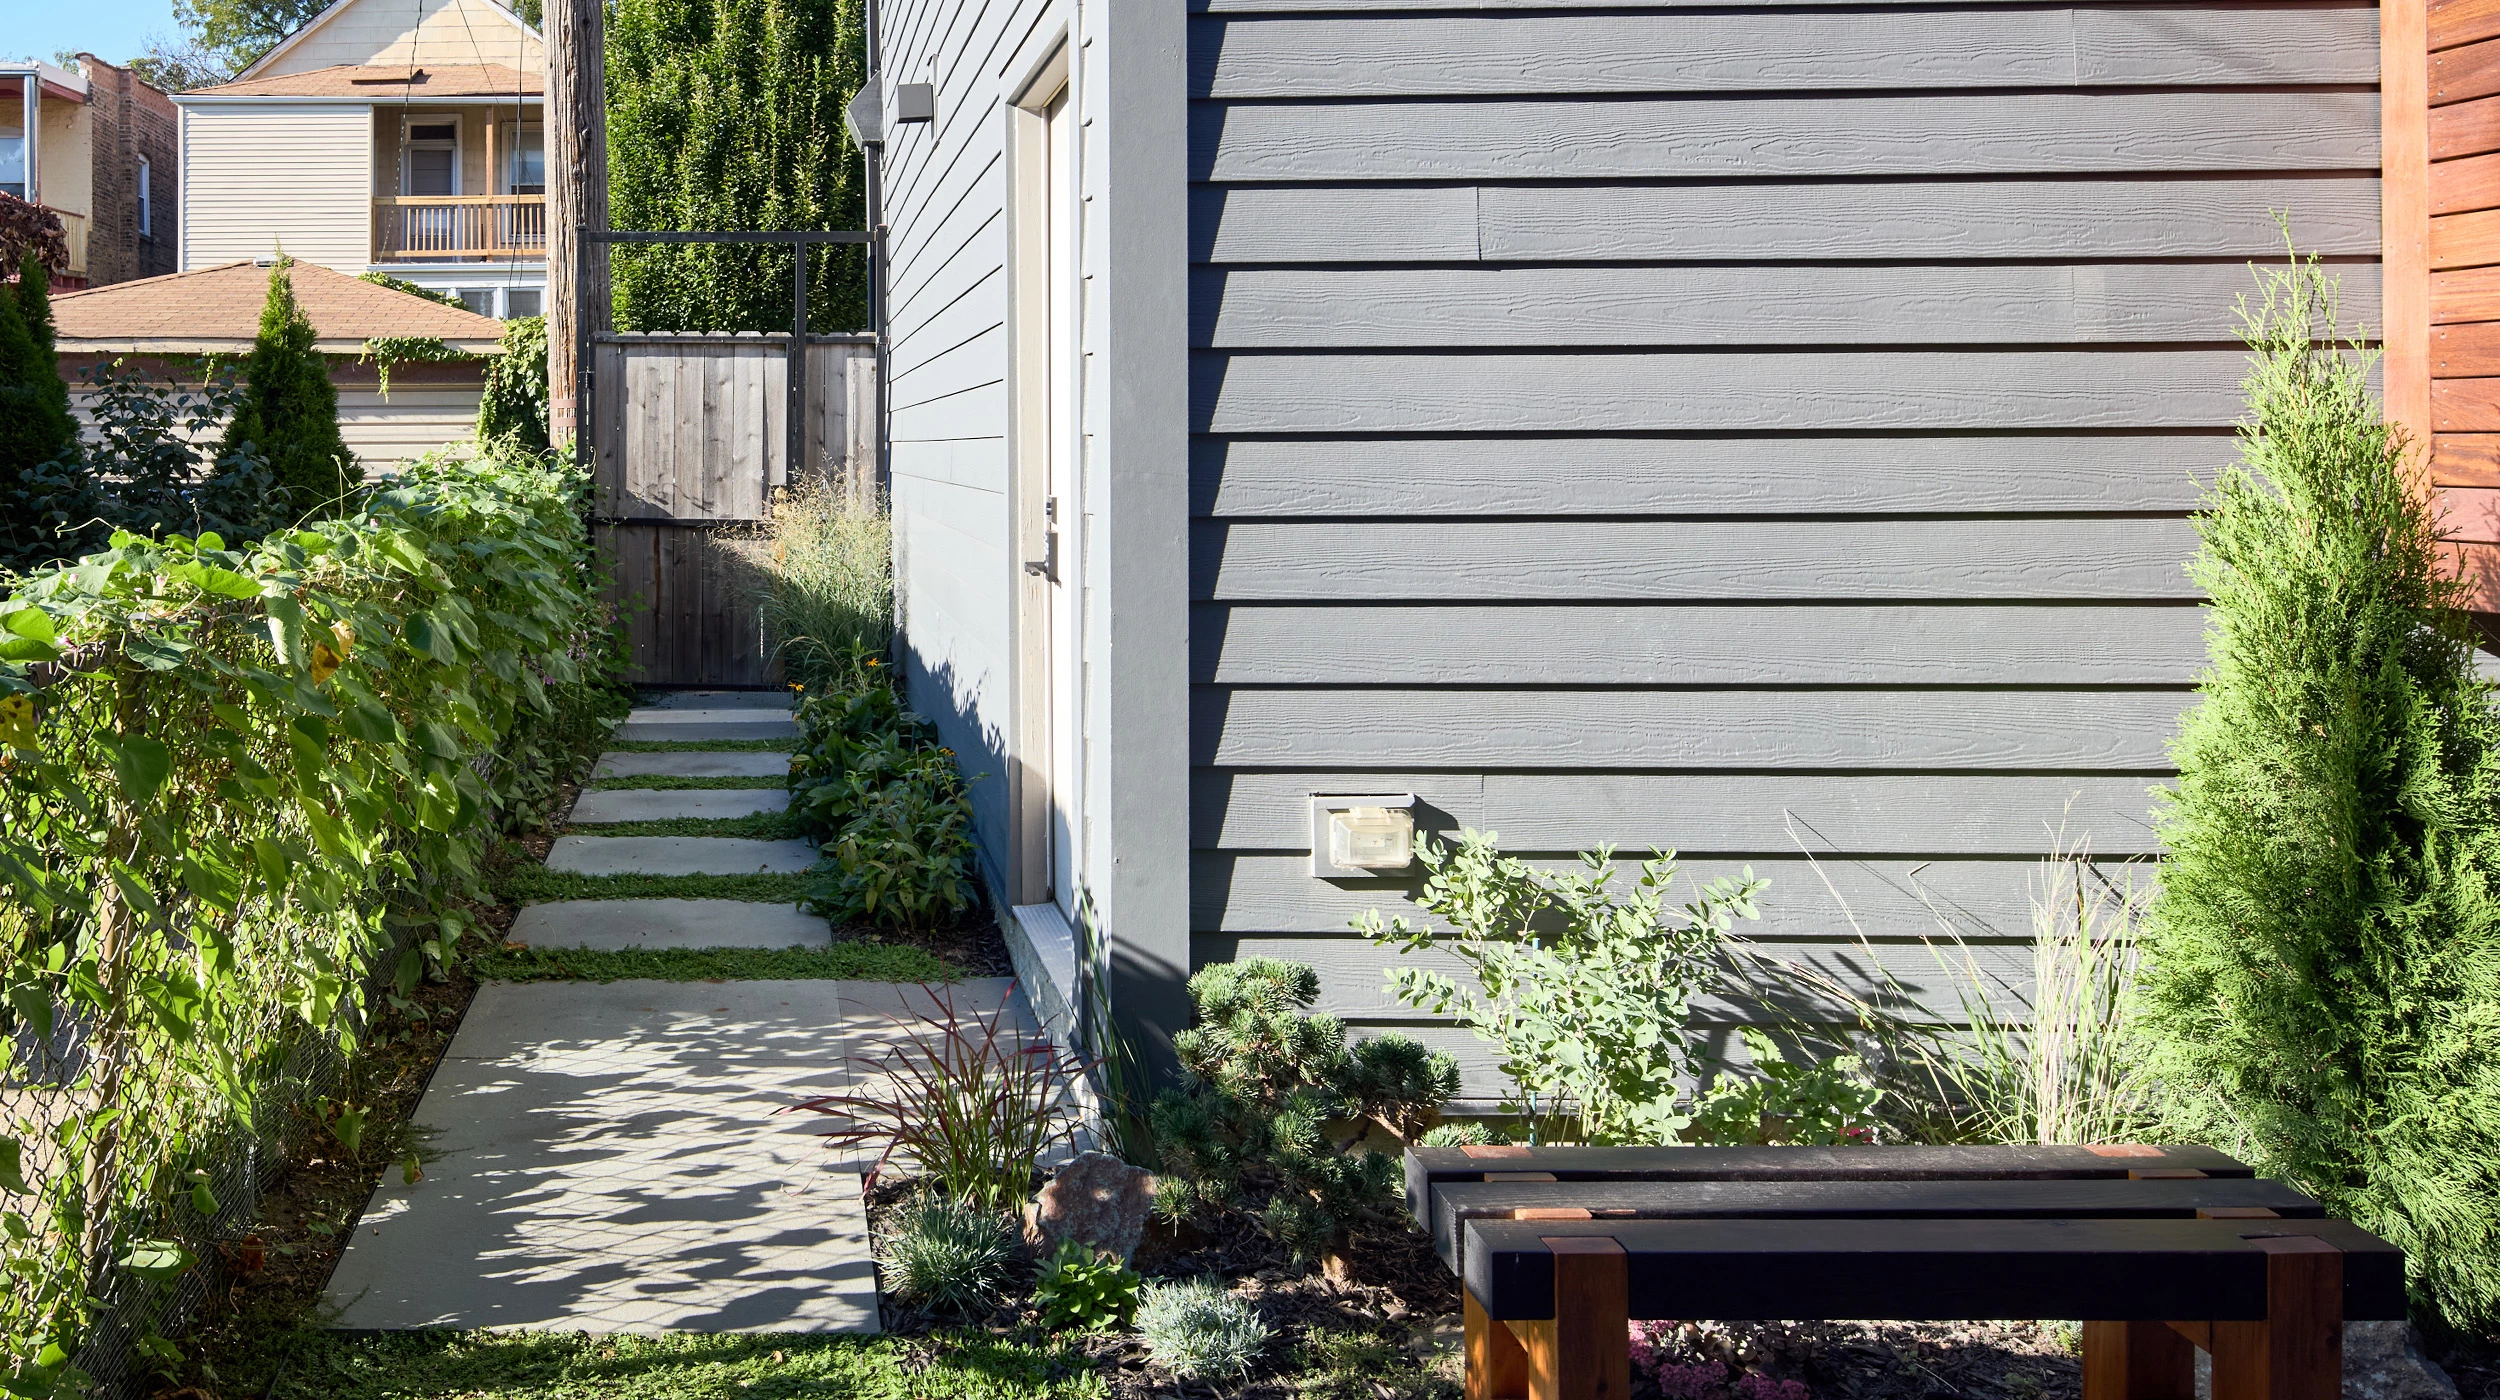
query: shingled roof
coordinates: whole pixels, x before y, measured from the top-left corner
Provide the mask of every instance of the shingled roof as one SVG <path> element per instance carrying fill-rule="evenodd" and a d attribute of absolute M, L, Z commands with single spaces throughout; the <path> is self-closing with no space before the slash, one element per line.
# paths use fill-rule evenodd
<path fill-rule="evenodd" d="M 254 340 L 268 288 L 269 267 L 250 261 L 239 261 L 203 269 L 57 295 L 51 301 L 61 350 L 70 351 L 191 354 L 239 351 Z M 460 351 L 491 352 L 500 346 L 501 322 L 342 274 L 324 266 L 297 261 L 289 266 L 294 293 L 316 330 L 318 348 L 327 353 L 356 354 L 368 339 L 387 337 L 433 337 Z"/>
<path fill-rule="evenodd" d="M 412 69 L 404 65 L 338 65 L 302 72 L 242 80 L 186 91 L 178 97 L 330 97 L 388 102 L 419 101 L 431 98 L 541 98 L 544 92 L 543 76 L 496 64 L 452 65 L 427 63 Z"/>

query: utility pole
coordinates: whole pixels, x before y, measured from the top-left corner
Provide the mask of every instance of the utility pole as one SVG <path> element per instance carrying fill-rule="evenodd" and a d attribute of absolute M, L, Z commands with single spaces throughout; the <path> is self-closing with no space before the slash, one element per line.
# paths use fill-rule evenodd
<path fill-rule="evenodd" d="M 603 231 L 609 227 L 607 153 L 604 111 L 604 0 L 548 0 L 546 7 L 548 144 L 547 285 L 550 436 L 556 444 L 583 431 L 577 416 L 589 334 L 611 329 L 609 245 L 579 239 L 582 227 Z"/>

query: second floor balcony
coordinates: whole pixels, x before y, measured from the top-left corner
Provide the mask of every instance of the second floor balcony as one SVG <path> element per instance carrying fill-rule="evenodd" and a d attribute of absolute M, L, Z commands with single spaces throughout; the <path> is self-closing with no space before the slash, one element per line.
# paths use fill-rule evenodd
<path fill-rule="evenodd" d="M 533 261 L 546 257 L 546 198 L 540 194 L 499 195 L 409 195 L 374 198 L 374 260 L 378 262 L 435 262 L 479 259 Z"/>

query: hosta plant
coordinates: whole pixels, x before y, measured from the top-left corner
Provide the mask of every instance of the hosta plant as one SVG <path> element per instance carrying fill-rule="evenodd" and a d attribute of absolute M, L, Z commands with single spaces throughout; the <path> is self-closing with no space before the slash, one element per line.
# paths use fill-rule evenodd
<path fill-rule="evenodd" d="M 1046 1326 L 1054 1330 L 1101 1331 L 1127 1323 L 1137 1304 L 1141 1278 L 1132 1268 L 1075 1240 L 1063 1240 L 1042 1267 L 1035 1280 L 1033 1300 Z"/>

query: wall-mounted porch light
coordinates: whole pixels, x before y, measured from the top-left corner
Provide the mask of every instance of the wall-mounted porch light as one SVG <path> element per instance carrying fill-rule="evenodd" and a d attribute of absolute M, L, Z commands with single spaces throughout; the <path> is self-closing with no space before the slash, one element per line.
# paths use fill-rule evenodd
<path fill-rule="evenodd" d="M 1372 878 L 1404 872 L 1414 863 L 1414 794 L 1312 794 L 1312 875 L 1317 878 Z"/>

